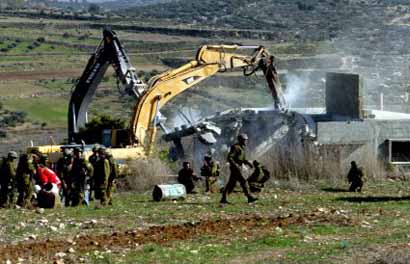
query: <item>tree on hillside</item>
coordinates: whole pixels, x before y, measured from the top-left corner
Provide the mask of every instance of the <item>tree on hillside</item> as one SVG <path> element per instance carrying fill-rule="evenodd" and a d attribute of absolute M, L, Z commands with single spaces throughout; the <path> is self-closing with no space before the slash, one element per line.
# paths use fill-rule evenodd
<path fill-rule="evenodd" d="M 96 14 L 100 12 L 100 6 L 96 4 L 90 4 L 88 10 L 88 12 L 92 14 Z"/>

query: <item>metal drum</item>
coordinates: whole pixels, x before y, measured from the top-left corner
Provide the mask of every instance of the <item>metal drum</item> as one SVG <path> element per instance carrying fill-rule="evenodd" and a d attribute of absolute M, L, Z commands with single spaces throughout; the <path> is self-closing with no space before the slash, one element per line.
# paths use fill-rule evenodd
<path fill-rule="evenodd" d="M 156 201 L 167 200 L 171 200 L 184 199 L 186 196 L 186 189 L 184 185 L 180 184 L 167 184 L 165 185 L 157 185 L 154 187 L 153 194 L 153 200 Z"/>

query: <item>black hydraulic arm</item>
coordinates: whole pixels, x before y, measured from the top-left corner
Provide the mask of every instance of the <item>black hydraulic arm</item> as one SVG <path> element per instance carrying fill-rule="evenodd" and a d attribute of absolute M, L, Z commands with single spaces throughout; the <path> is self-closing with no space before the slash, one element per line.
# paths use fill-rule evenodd
<path fill-rule="evenodd" d="M 69 104 L 68 117 L 68 136 L 70 142 L 76 142 L 82 140 L 77 137 L 80 128 L 85 126 L 87 119 L 87 114 L 88 108 L 95 94 L 96 90 L 109 66 L 112 65 L 116 73 L 118 80 L 120 81 L 125 92 L 139 98 L 146 88 L 141 80 L 139 80 L 135 72 L 135 68 L 131 64 L 129 58 L 114 31 L 107 28 L 103 30 L 103 39 L 100 44 L 90 58 L 79 80 L 72 93 Z"/>

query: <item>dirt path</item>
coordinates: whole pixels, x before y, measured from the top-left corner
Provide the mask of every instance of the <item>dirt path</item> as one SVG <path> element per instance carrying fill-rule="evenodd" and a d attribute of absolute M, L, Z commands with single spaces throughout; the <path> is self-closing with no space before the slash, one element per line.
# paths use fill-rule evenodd
<path fill-rule="evenodd" d="M 63 252 L 88 252 L 94 250 L 103 250 L 121 248 L 134 248 L 148 243 L 165 244 L 169 242 L 176 241 L 187 240 L 206 235 L 224 236 L 235 235 L 233 236 L 252 234 L 256 233 L 261 234 L 271 232 L 273 227 L 285 227 L 291 225 L 304 225 L 312 223 L 329 222 L 335 223 L 341 225 L 351 225 L 353 224 L 351 219 L 342 218 L 336 215 L 315 212 L 315 213 L 299 216 L 275 217 L 252 215 L 245 215 L 241 217 L 237 217 L 213 220 L 203 220 L 198 222 L 175 225 L 158 226 L 154 226 L 147 229 L 133 230 L 122 232 L 115 232 L 110 234 L 77 236 L 76 238 L 64 240 L 52 240 L 38 241 L 34 240 L 13 245 L 0 245 L 0 262 L 21 258 L 39 261 L 48 261 L 56 259 L 56 253 Z"/>
<path fill-rule="evenodd" d="M 70 77 L 76 77 L 80 76 L 81 72 L 81 70 L 75 69 L 65 69 L 67 70 L 51 71 L 30 71 L 8 72 L 0 72 L 0 79 L 1 81 L 24 80 L 30 80 L 55 79 L 66 79 Z"/>

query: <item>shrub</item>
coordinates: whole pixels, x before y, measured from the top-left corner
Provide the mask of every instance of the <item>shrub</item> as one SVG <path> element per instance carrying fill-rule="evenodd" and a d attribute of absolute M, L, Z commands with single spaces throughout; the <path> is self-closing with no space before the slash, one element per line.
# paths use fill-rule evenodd
<path fill-rule="evenodd" d="M 128 171 L 126 175 L 124 184 L 123 188 L 127 190 L 142 191 L 146 191 L 151 190 L 155 185 L 168 182 L 171 171 L 166 165 L 166 164 L 159 159 L 155 158 L 148 159 L 129 160 L 126 163 L 128 167 Z"/>
<path fill-rule="evenodd" d="M 38 37 L 36 41 L 40 43 L 44 43 L 45 42 L 45 38 L 43 37 L 39 37 L 39 39 Z"/>

